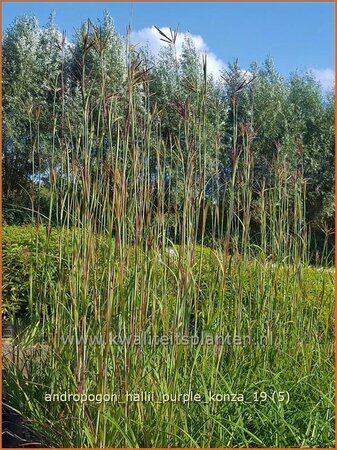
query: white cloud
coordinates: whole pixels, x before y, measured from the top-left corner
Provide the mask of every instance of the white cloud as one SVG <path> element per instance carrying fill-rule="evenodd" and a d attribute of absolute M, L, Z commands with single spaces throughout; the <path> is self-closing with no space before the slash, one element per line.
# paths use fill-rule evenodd
<path fill-rule="evenodd" d="M 131 33 L 131 40 L 133 44 L 142 46 L 148 44 L 149 48 L 154 56 L 158 56 L 161 46 L 168 45 L 160 40 L 161 36 L 154 26 L 146 28 Z M 218 78 L 222 69 L 226 67 L 225 63 L 212 52 L 209 49 L 202 36 L 189 34 L 194 44 L 196 49 L 201 54 L 207 54 L 207 63 L 208 73 L 212 74 L 214 77 Z M 176 40 L 176 49 L 178 58 L 181 56 L 183 43 L 186 33 L 178 32 Z M 164 27 L 160 30 L 170 37 L 170 30 L 168 27 Z"/>
<path fill-rule="evenodd" d="M 322 85 L 323 89 L 326 89 L 333 88 L 335 83 L 335 74 L 334 70 L 330 68 L 325 68 L 327 69 L 310 69 L 313 74 L 316 80 Z"/>

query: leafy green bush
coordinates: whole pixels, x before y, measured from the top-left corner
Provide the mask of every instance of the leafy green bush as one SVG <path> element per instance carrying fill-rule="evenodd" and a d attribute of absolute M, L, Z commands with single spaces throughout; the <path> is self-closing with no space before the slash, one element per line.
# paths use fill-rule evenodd
<path fill-rule="evenodd" d="M 240 297 L 243 309 L 249 312 L 252 319 L 262 313 L 264 295 L 273 296 L 277 302 L 290 305 L 295 301 L 299 301 L 308 314 L 320 317 L 321 329 L 327 330 L 331 324 L 330 318 L 333 310 L 334 287 L 333 282 L 334 274 L 332 269 L 305 267 L 299 271 L 292 267 L 277 266 L 256 260 L 249 262 L 236 258 L 229 258 L 225 277 L 221 254 L 206 247 L 202 249 L 197 246 L 190 266 L 184 268 L 190 281 L 196 288 L 192 288 L 191 310 L 207 311 L 209 302 L 221 302 L 225 305 Z M 3 253 L 3 313 L 5 317 L 22 317 L 35 307 L 28 304 L 41 298 L 45 301 L 48 296 L 48 291 L 61 277 L 65 278 L 69 262 L 67 258 L 73 251 L 63 232 L 55 228 L 48 233 L 46 228 L 26 226 L 4 226 L 2 247 Z M 160 256 L 154 253 L 146 258 L 159 259 L 154 266 L 152 261 L 148 261 L 148 265 L 152 267 L 151 275 L 156 281 L 156 295 L 165 305 L 168 315 L 173 313 L 180 281 L 179 276 L 181 269 L 179 258 L 179 247 L 176 246 Z M 144 262 L 136 264 L 131 247 L 127 254 L 128 259 L 124 286 L 131 286 L 138 270 L 138 281 L 141 286 Z M 98 279 L 102 279 L 106 261 L 101 260 L 96 263 L 96 272 L 91 274 L 89 292 L 93 292 Z M 96 245 L 106 246 L 105 237 L 95 236 Z M 255 290 L 258 283 L 265 288 L 260 291 Z M 62 246 L 62 264 L 60 264 L 60 246 Z M 299 282 L 302 290 L 296 289 Z M 249 307 L 254 300 L 254 309 Z"/>
<path fill-rule="evenodd" d="M 5 317 L 14 316 L 21 316 L 26 314 L 28 310 L 28 301 L 32 296 L 34 288 L 43 284 L 46 266 L 52 267 L 52 273 L 56 274 L 57 235 L 56 230 L 52 231 L 48 237 L 45 227 L 36 228 L 29 226 L 4 226 L 2 233 L 3 276 L 3 314 Z M 52 253 L 56 257 L 50 265 L 48 259 Z"/>

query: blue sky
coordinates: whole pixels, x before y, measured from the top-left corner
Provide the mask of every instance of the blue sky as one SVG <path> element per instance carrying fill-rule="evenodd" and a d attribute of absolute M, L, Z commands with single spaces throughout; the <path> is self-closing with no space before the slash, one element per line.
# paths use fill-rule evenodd
<path fill-rule="evenodd" d="M 333 84 L 334 72 L 334 3 L 206 3 L 131 3 L 85 3 L 23 2 L 21 3 L 3 3 L 3 29 L 7 28 L 17 16 L 24 14 L 33 14 L 38 18 L 41 26 L 45 24 L 51 11 L 55 11 L 57 22 L 61 31 L 65 30 L 70 39 L 74 34 L 74 29 L 89 17 L 92 19 L 101 18 L 105 9 L 109 11 L 114 19 L 117 31 L 124 35 L 128 24 L 132 25 L 134 42 L 140 45 L 147 41 L 155 53 L 159 50 L 159 40 L 153 26 L 178 28 L 180 32 L 190 32 L 200 52 L 208 52 L 210 68 L 215 72 L 232 59 L 238 57 L 242 67 L 247 69 L 252 61 L 261 63 L 268 55 L 272 56 L 279 71 L 285 75 L 295 71 L 311 69 L 326 88 Z"/>

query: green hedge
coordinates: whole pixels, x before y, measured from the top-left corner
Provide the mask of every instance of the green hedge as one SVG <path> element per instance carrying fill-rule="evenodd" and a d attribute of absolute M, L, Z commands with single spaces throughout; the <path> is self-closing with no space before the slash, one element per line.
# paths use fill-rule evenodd
<path fill-rule="evenodd" d="M 192 290 L 207 307 L 207 302 L 213 301 L 217 302 L 222 295 L 230 302 L 234 301 L 240 291 L 243 307 L 251 305 L 252 300 L 260 303 L 265 285 L 272 283 L 273 289 L 266 290 L 275 302 L 301 302 L 306 310 L 312 315 L 319 315 L 323 323 L 331 322 L 329 317 L 333 314 L 334 294 L 334 271 L 330 269 L 306 267 L 295 270 L 286 266 L 275 266 L 254 260 L 247 262 L 239 258 L 232 258 L 226 275 L 225 288 L 220 295 L 218 291 L 222 278 L 221 264 L 211 249 L 204 248 L 201 256 L 201 250 L 198 246 L 192 268 L 188 268 L 190 275 L 190 280 L 197 289 Z M 3 316 L 25 316 L 33 307 L 32 303 L 42 297 L 44 301 L 58 281 L 64 284 L 64 294 L 68 295 L 66 279 L 69 263 L 67 256 L 71 255 L 71 244 L 67 244 L 65 233 L 54 228 L 49 234 L 44 227 L 35 228 L 30 226 L 4 226 L 2 236 L 3 264 Z M 155 286 L 157 296 L 164 296 L 167 303 L 174 305 L 179 277 L 178 247 L 176 247 L 176 256 L 162 255 L 166 263 L 170 265 L 169 271 L 160 261 L 152 266 L 153 260 L 147 262 L 151 265 L 152 286 Z M 106 268 L 108 254 L 101 247 L 99 253 L 100 257 L 91 278 L 90 285 L 93 286 L 102 275 Z M 134 252 L 131 247 L 128 251 L 129 261 L 125 283 L 131 287 L 134 285 Z M 97 236 L 100 245 L 106 245 L 106 238 Z M 63 260 L 60 265 L 59 248 L 61 240 Z M 161 288 L 164 270 L 167 284 Z M 143 261 L 152 258 L 150 254 L 146 254 Z M 142 263 L 138 264 L 138 271 L 142 270 Z M 142 282 L 141 276 L 137 279 Z M 256 315 L 259 309 L 257 304 Z"/>
<path fill-rule="evenodd" d="M 13 315 L 22 315 L 26 313 L 28 308 L 28 299 L 30 298 L 33 286 L 38 286 L 43 284 L 43 279 L 47 265 L 53 268 L 52 273 L 56 273 L 56 267 L 55 260 L 51 265 L 48 259 L 52 254 L 57 255 L 58 239 L 56 231 L 52 231 L 48 237 L 45 227 L 36 228 L 29 226 L 4 226 L 2 230 L 2 253 L 3 275 L 2 295 L 3 299 L 2 310 L 4 316 Z"/>

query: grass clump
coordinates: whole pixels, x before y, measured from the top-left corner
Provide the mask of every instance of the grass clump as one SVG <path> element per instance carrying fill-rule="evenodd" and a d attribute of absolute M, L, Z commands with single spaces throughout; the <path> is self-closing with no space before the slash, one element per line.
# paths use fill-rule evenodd
<path fill-rule="evenodd" d="M 5 366 L 6 404 L 19 412 L 44 445 L 68 447 L 330 447 L 334 440 L 333 270 L 311 266 L 310 232 L 305 213 L 307 182 L 299 160 L 295 171 L 280 149 L 262 183 L 255 185 L 254 124 L 238 122 L 239 89 L 234 82 L 231 103 L 233 123 L 228 166 L 223 167 L 221 140 L 209 143 L 210 132 L 222 133 L 215 120 L 209 121 L 207 59 L 202 60 L 200 76 L 191 79 L 175 72 L 178 82 L 177 99 L 172 107 L 178 114 L 176 127 L 165 134 L 161 127 L 160 107 L 152 97 L 150 69 L 128 41 L 126 48 L 125 90 L 111 100 L 108 77 L 104 70 L 106 39 L 91 22 L 81 31 L 77 57 L 79 103 L 70 109 L 61 96 L 62 115 L 56 111 L 56 91 L 54 129 L 48 169 L 50 216 L 42 217 L 34 206 L 31 210 L 34 227 L 4 229 L 5 298 L 8 314 L 15 321 L 19 310 L 29 320 L 20 329 L 20 356 Z M 47 395 L 64 393 L 79 396 L 93 394 L 97 401 L 49 401 Z M 87 71 L 92 51 L 98 58 L 100 70 L 94 80 Z M 150 401 L 129 401 L 128 393 L 152 393 Z M 164 337 L 164 342 L 145 343 L 143 337 Z M 102 401 L 103 395 L 116 395 L 115 401 Z M 166 39 L 174 52 L 174 33 Z M 184 336 L 188 338 L 188 346 L 174 338 Z M 194 392 L 200 395 L 202 401 L 190 400 Z M 214 341 L 210 344 L 201 340 L 206 334 Z M 255 80 L 243 79 L 245 88 Z M 209 153 L 215 154 L 214 164 L 209 162 Z M 219 335 L 231 341 L 218 342 Z"/>

